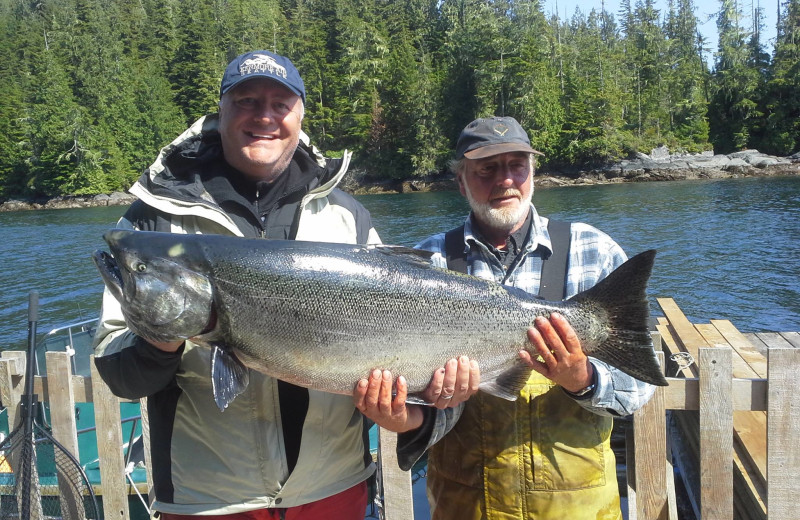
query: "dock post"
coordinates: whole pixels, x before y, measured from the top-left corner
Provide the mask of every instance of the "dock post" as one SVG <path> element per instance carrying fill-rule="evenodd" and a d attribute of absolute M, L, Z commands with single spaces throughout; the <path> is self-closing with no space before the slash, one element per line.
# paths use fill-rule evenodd
<path fill-rule="evenodd" d="M 796 518 L 797 512 L 798 478 L 800 471 L 800 451 L 797 447 L 797 442 L 800 437 L 800 402 L 797 398 L 797 376 L 800 365 L 800 348 L 768 347 L 768 363 L 767 444 L 768 455 L 767 462 L 767 510 L 770 518 Z"/>
<path fill-rule="evenodd" d="M 701 517 L 705 520 L 728 520 L 733 518 L 733 428 L 732 359 L 732 348 L 718 346 L 716 347 L 700 347 L 699 352 L 700 361 L 699 366 L 700 373 L 699 384 L 700 457 Z"/>
<path fill-rule="evenodd" d="M 379 427 L 378 431 L 379 453 L 379 463 L 381 467 L 381 483 L 383 490 L 384 520 L 413 520 L 413 500 L 410 471 L 402 471 L 399 466 L 396 454 L 397 434 Z"/>

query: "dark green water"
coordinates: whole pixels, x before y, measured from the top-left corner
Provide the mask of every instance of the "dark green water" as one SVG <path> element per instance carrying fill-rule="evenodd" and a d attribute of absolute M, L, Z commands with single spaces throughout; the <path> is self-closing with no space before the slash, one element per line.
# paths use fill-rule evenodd
<path fill-rule="evenodd" d="M 656 297 L 673 297 L 692 320 L 729 319 L 742 331 L 800 331 L 800 314 L 800 177 L 784 177 L 653 183 L 538 189 L 533 197 L 540 213 L 562 219 L 588 222 L 612 235 L 629 254 L 652 248 L 659 250 L 649 292 L 654 303 Z M 89 255 L 103 245 L 101 234 L 113 225 L 125 207 L 88 209 L 0 213 L 0 349 L 24 347 L 27 328 L 27 294 L 34 289 L 40 292 L 39 333 L 69 321 L 97 316 L 102 284 Z M 428 235 L 460 224 L 468 209 L 459 193 L 443 192 L 400 195 L 378 195 L 358 197 L 372 214 L 375 225 L 385 242 L 411 246 Z"/>

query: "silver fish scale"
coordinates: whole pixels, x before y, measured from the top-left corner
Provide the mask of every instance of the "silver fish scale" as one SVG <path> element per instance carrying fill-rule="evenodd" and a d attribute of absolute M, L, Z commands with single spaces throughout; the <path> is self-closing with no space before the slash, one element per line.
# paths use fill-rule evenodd
<path fill-rule="evenodd" d="M 354 384 L 377 367 L 406 377 L 412 394 L 426 388 L 432 373 L 450 359 L 464 354 L 479 362 L 483 389 L 505 397 L 514 397 L 525 374 L 519 369 L 517 351 L 527 345 L 526 330 L 537 316 L 560 311 L 572 325 L 586 353 L 646 382 L 666 386 L 647 328 L 649 309 L 645 288 L 653 267 L 655 250 L 636 255 L 590 289 L 562 303 L 539 300 L 522 291 L 491 282 L 432 267 L 427 255 L 401 248 L 274 240 L 252 240 L 216 235 L 191 235 L 115 230 L 104 235 L 115 258 L 98 251 L 94 257 L 104 281 L 120 299 L 125 315 L 140 322 L 136 330 L 155 331 L 166 341 L 195 336 L 200 345 L 216 345 L 230 351 L 251 368 L 292 383 L 329 392 L 351 395 Z M 240 391 L 241 373 L 226 355 L 215 355 L 214 377 L 227 378 L 231 384 L 222 383 L 218 404 L 224 407 L 231 388 Z M 124 285 L 115 270 L 124 271 Z M 182 317 L 164 323 L 164 316 Z M 158 312 L 143 312 L 157 305 Z M 211 322 L 217 325 L 205 332 Z"/>
<path fill-rule="evenodd" d="M 241 255 L 231 252 L 214 251 L 210 264 L 215 266 L 211 280 L 216 289 L 219 318 L 226 342 L 249 366 L 283 380 L 330 392 L 351 394 L 355 382 L 377 368 L 391 370 L 394 375 L 404 375 L 412 393 L 426 388 L 432 373 L 449 359 L 463 354 L 477 360 L 484 375 L 512 367 L 518 352 L 526 343 L 526 330 L 537 315 L 548 314 L 557 308 L 568 314 L 575 311 L 568 306 L 545 306 L 530 296 L 520 301 L 521 292 L 511 293 L 499 285 L 439 269 L 424 267 L 368 248 L 269 252 Z M 527 302 L 529 309 L 522 308 L 521 301 Z"/>

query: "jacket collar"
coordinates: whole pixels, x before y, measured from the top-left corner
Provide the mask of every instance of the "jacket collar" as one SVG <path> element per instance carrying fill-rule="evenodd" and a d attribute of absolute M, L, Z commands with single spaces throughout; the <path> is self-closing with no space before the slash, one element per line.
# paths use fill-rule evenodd
<path fill-rule="evenodd" d="M 216 222 L 236 233 L 236 226 L 230 218 L 220 207 L 206 188 L 197 166 L 206 162 L 221 161 L 220 167 L 231 168 L 224 162 L 218 128 L 218 114 L 211 114 L 198 120 L 168 145 L 162 148 L 158 156 L 129 191 L 134 195 L 158 209 L 177 214 L 190 214 L 207 218 Z M 291 175 L 286 188 L 298 190 L 303 187 L 306 191 L 301 203 L 304 207 L 312 199 L 325 196 L 331 192 L 342 179 L 348 168 L 351 155 L 346 149 L 342 159 L 327 159 L 311 144 L 308 135 L 301 131 L 299 143 L 292 162 L 300 165 L 300 169 L 313 171 L 313 175 Z"/>

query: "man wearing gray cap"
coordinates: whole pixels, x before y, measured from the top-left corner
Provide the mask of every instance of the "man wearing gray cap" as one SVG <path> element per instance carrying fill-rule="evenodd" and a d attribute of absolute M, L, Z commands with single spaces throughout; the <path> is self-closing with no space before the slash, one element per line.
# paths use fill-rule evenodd
<path fill-rule="evenodd" d="M 398 457 L 414 461 L 429 447 L 428 495 L 434 520 L 523 519 L 621 519 L 614 455 L 609 444 L 613 417 L 629 415 L 651 398 L 653 387 L 584 354 L 572 328 L 562 316 L 554 313 L 549 319 L 537 318 L 527 337 L 542 359 L 532 359 L 524 350 L 519 356 L 535 370 L 515 403 L 479 392 L 457 408 L 427 410 L 421 428 L 402 434 Z M 461 192 L 469 201 L 471 212 L 463 225 L 449 232 L 436 234 L 416 247 L 434 252 L 434 264 L 516 287 L 552 300 L 568 298 L 593 286 L 626 260 L 625 253 L 608 235 L 586 224 L 555 222 L 539 215 L 531 202 L 536 154 L 525 131 L 516 120 L 507 116 L 477 119 L 465 127 L 457 142 L 455 159 L 451 164 Z"/>
<path fill-rule="evenodd" d="M 128 329 L 118 303 L 106 290 L 95 342 L 97 370 L 117 396 L 135 399 L 148 396 L 153 480 L 152 508 L 161 513 L 162 520 L 175 520 L 189 514 L 224 519 L 362 520 L 367 506 L 367 479 L 375 471 L 368 445 L 367 422 L 355 407 L 352 397 L 311 391 L 250 371 L 248 388 L 221 412 L 215 404 L 211 384 L 211 352 L 191 342 L 161 343 L 138 336 Z M 306 93 L 302 77 L 289 59 L 265 50 L 244 53 L 230 62 L 221 81 L 219 113 L 203 117 L 165 148 L 130 190 L 138 199 L 119 221 L 118 227 L 150 231 L 223 234 L 254 238 L 306 240 L 351 243 L 379 243 L 368 212 L 350 196 L 336 188 L 348 168 L 350 156 L 346 151 L 341 159 L 326 159 L 311 144 L 301 129 Z M 454 406 L 469 396 L 446 385 L 458 371 L 457 367 L 435 373 L 428 398 L 434 401 L 443 390 L 451 393 Z M 419 425 L 419 411 L 401 419 L 374 411 L 370 418 L 389 428 L 402 430 Z"/>

